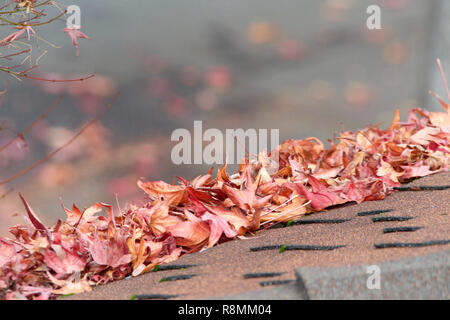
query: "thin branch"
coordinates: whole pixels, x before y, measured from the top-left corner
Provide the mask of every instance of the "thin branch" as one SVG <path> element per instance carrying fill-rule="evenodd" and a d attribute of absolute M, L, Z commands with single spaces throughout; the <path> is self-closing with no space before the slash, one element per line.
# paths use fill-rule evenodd
<path fill-rule="evenodd" d="M 25 50 L 18 52 L 13 53 L 3 56 L 4 55 L 0 55 L 0 58 L 7 59 L 7 60 L 11 60 L 10 57 L 20 55 L 26 53 L 28 53 L 32 50 L 30 49 L 25 49 Z"/>
<path fill-rule="evenodd" d="M 56 20 L 57 20 L 66 14 L 66 12 L 65 11 L 46 21 L 38 23 L 31 24 L 29 23 L 22 23 L 13 21 L 3 18 L 0 15 L 0 21 L 2 21 L 10 25 L 13 25 L 25 27 L 41 26 L 47 24 L 48 24 Z M 29 19 L 26 21 L 30 21 L 32 19 Z"/>
<path fill-rule="evenodd" d="M 31 80 L 35 80 L 49 82 L 57 83 L 58 82 L 73 82 L 84 81 L 94 77 L 96 75 L 92 74 L 90 75 L 82 78 L 72 79 L 49 79 L 37 77 L 34 77 L 24 73 L 11 71 L 8 67 L 0 67 L 0 71 L 2 71 L 8 73 L 13 76 L 17 78 L 26 78 Z"/>
<path fill-rule="evenodd" d="M 64 144 L 53 151 L 41 159 L 30 166 L 17 173 L 10 177 L 2 181 L 0 181 L 0 185 L 3 185 L 9 183 L 14 180 L 24 175 L 38 166 L 47 161 L 59 152 L 68 146 L 72 143 L 87 129 L 100 119 L 112 106 L 115 101 L 119 96 L 119 92 L 117 92 L 110 103 L 94 118 L 85 125 L 68 141 Z"/>
<path fill-rule="evenodd" d="M 446 78 L 442 67 L 440 59 L 437 59 L 437 63 L 441 74 L 441 76 L 443 80 L 447 95 L 450 101 L 450 93 Z"/>
<path fill-rule="evenodd" d="M 18 139 L 24 137 L 27 133 L 31 131 L 33 127 L 39 123 L 42 120 L 60 103 L 63 98 L 62 94 L 53 105 L 49 108 L 37 119 L 31 124 L 23 131 L 20 133 L 16 135 L 16 137 L 10 140 L 2 146 L 0 148 L 0 153 L 10 146 L 10 145 Z"/>
<path fill-rule="evenodd" d="M 28 9 L 24 8 L 26 9 L 21 8 L 17 8 L 19 9 L 8 11 L 6 11 L 0 12 L 0 15 L 7 14 L 13 14 L 25 11 Z M 51 0 L 47 0 L 45 1 L 40 3 L 33 6 L 32 7 L 32 8 L 36 8 L 47 4 L 53 1 Z M 1 8 L 0 9 L 2 9 L 7 6 L 11 4 L 8 4 Z"/>

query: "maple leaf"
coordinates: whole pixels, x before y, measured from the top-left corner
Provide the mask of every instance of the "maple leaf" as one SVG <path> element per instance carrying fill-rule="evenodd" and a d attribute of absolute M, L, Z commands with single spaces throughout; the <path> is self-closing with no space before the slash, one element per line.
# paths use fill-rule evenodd
<path fill-rule="evenodd" d="M 442 131 L 438 128 L 429 127 L 425 127 L 410 137 L 410 140 L 415 143 L 421 145 L 428 146 L 431 140 L 432 141 L 438 142 L 440 140 L 434 137 Z"/>
<path fill-rule="evenodd" d="M 223 207 L 219 206 L 208 207 L 208 210 L 219 217 L 225 220 L 231 225 L 232 225 L 239 235 L 243 235 L 250 227 L 250 223 L 246 216 L 242 213 L 240 209 L 234 207 L 229 210 Z"/>
<path fill-rule="evenodd" d="M 23 194 L 19 193 L 19 196 L 22 201 L 24 205 L 30 221 L 33 226 L 38 230 L 45 233 L 46 235 L 50 234 L 49 230 L 45 227 L 45 226 L 39 219 L 33 211 L 22 195 Z"/>
<path fill-rule="evenodd" d="M 91 39 L 89 37 L 82 32 L 81 33 L 80 28 L 72 27 L 74 28 L 66 28 L 62 31 L 64 32 L 68 34 L 68 35 L 71 39 L 73 44 L 76 48 L 76 55 L 79 56 L 79 51 L 78 38 L 89 39 Z"/>
<path fill-rule="evenodd" d="M 132 264 L 133 270 L 132 275 L 136 276 L 143 273 L 147 270 L 150 263 L 145 264 L 147 260 L 151 260 L 157 257 L 161 252 L 163 248 L 163 242 L 147 241 L 143 236 L 139 240 L 139 245 L 140 246 L 136 247 L 136 238 L 137 234 L 132 238 L 127 240 L 127 244 L 130 250 L 132 257 Z"/>
<path fill-rule="evenodd" d="M 305 202 L 304 198 L 300 197 L 297 193 L 293 192 L 292 197 L 280 205 L 276 206 L 272 208 L 267 212 L 261 214 L 260 219 L 263 225 L 272 221 L 277 222 L 286 222 L 300 217 L 308 212 L 308 210 L 306 206 L 309 202 Z"/>
<path fill-rule="evenodd" d="M 182 248 L 180 247 L 175 249 L 170 253 L 170 254 L 157 257 L 156 258 L 152 260 L 152 264 L 147 266 L 144 270 L 143 272 L 146 272 L 152 269 L 155 265 L 159 265 L 164 263 L 168 263 L 177 260 L 180 256 L 182 252 Z"/>
<path fill-rule="evenodd" d="M 312 191 L 308 191 L 305 186 L 301 183 L 290 183 L 286 184 L 286 186 L 299 194 L 304 196 L 310 201 L 313 208 L 318 211 L 330 206 L 342 203 L 345 201 L 342 199 L 334 192 L 329 191 L 326 186 L 322 184 L 319 180 L 308 174 L 308 182 L 312 187 Z"/>
<path fill-rule="evenodd" d="M 77 206 L 73 204 L 72 210 L 66 209 L 62 203 L 62 206 L 67 216 L 67 218 L 65 222 L 73 226 L 76 226 L 80 224 L 92 222 L 96 219 L 95 214 L 100 213 L 105 205 L 108 209 L 110 206 L 98 202 L 81 212 Z"/>
<path fill-rule="evenodd" d="M 209 172 L 205 175 L 199 176 L 190 182 L 189 185 L 190 185 L 195 189 L 203 187 L 208 185 L 211 184 L 212 180 L 212 167 Z"/>
<path fill-rule="evenodd" d="M 401 177 L 404 173 L 405 172 L 398 172 L 395 170 L 394 169 L 391 164 L 382 160 L 381 161 L 381 167 L 379 167 L 377 171 L 377 175 L 381 177 L 386 176 L 388 176 L 391 180 L 395 182 L 399 182 L 397 177 Z"/>
<path fill-rule="evenodd" d="M 311 205 L 315 210 L 319 211 L 333 204 L 333 201 L 326 194 L 316 193 L 308 191 L 304 185 L 300 183 L 288 183 L 290 184 L 286 184 L 286 186 L 299 194 L 305 196 L 310 202 L 311 200 Z"/>
<path fill-rule="evenodd" d="M 52 288 L 36 286 L 26 285 L 23 285 L 19 286 L 18 291 L 26 297 L 34 295 L 38 295 L 37 300 L 47 300 L 52 292 Z"/>
<path fill-rule="evenodd" d="M 371 153 L 373 149 L 373 146 L 371 142 L 362 132 L 358 132 L 356 135 L 356 146 L 361 150 L 367 153 Z"/>
<path fill-rule="evenodd" d="M 210 235 L 210 229 L 207 223 L 186 210 L 184 213 L 188 220 L 186 221 L 180 222 L 177 224 L 168 228 L 168 230 L 176 239 L 177 245 L 190 247 L 199 245 L 200 244 L 206 242 Z"/>
<path fill-rule="evenodd" d="M 256 195 L 256 185 L 253 183 L 250 172 L 250 167 L 247 167 L 244 172 L 245 190 L 239 190 L 231 187 L 225 184 L 223 185 L 222 189 L 227 195 L 233 203 L 242 209 L 252 211 L 260 208 L 267 204 L 272 197 L 272 195 L 269 195 L 262 198 Z"/>
<path fill-rule="evenodd" d="M 161 256 L 156 258 L 152 260 L 151 264 L 146 265 L 142 265 L 135 270 L 132 275 L 134 276 L 146 273 L 147 272 L 154 269 L 156 265 L 157 266 L 164 263 L 168 263 L 177 260 L 180 256 L 182 252 L 182 247 L 174 249 L 170 254 Z"/>
<path fill-rule="evenodd" d="M 202 215 L 201 220 L 210 222 L 210 235 L 209 240 L 208 247 L 211 247 L 216 244 L 219 240 L 222 234 L 225 234 L 228 238 L 232 238 L 236 236 L 237 232 L 231 228 L 226 219 L 219 216 L 214 215 L 208 212 L 207 212 Z"/>
<path fill-rule="evenodd" d="M 77 281 L 74 279 L 63 280 L 59 280 L 55 277 L 48 273 L 46 274 L 51 282 L 60 288 L 50 291 L 54 294 L 63 295 L 87 292 L 91 291 L 91 286 L 89 282 L 86 278 L 81 279 Z"/>
<path fill-rule="evenodd" d="M 217 176 L 216 180 L 221 183 L 227 182 L 225 183 L 231 183 L 230 179 L 226 171 L 227 163 L 225 163 L 217 172 Z"/>
<path fill-rule="evenodd" d="M 186 189 L 185 186 L 176 186 L 165 183 L 167 182 L 162 181 L 146 182 L 142 182 L 140 179 L 138 182 L 138 186 L 149 195 L 156 199 L 162 199 L 166 201 L 169 206 L 171 205 L 176 206 L 180 203 L 186 201 L 187 199 Z"/>
<path fill-rule="evenodd" d="M 114 268 L 127 263 L 131 262 L 131 256 L 125 239 L 117 233 L 117 234 L 109 239 L 103 240 L 95 233 L 94 238 L 91 242 L 90 240 L 89 250 L 91 254 L 93 259 L 97 264 L 102 265 L 110 266 Z"/>
<path fill-rule="evenodd" d="M 155 235 L 159 235 L 166 232 L 167 228 L 176 224 L 180 222 L 180 218 L 173 216 L 169 214 L 169 208 L 166 202 L 162 201 L 155 201 L 151 208 L 141 208 L 136 212 L 140 215 L 145 219 L 147 223 L 151 228 Z"/>
<path fill-rule="evenodd" d="M 85 265 L 86 265 L 86 261 L 77 254 L 69 251 L 60 247 L 59 246 L 62 257 L 49 248 L 46 249 L 44 258 L 44 262 L 59 275 L 70 274 L 74 272 L 79 272 L 84 269 Z"/>
<path fill-rule="evenodd" d="M 345 185 L 342 192 L 346 199 L 351 200 L 349 201 L 354 201 L 358 203 L 362 202 L 364 200 L 364 196 L 360 190 L 356 187 L 354 183 L 349 183 Z"/>
<path fill-rule="evenodd" d="M 340 167 L 336 167 L 332 168 L 320 168 L 313 173 L 312 176 L 318 179 L 322 179 L 327 180 L 325 179 L 335 178 L 342 170 L 342 168 Z"/>
<path fill-rule="evenodd" d="M 424 165 L 422 161 L 418 162 L 412 166 L 402 166 L 402 169 L 406 170 L 405 171 L 404 175 L 401 177 L 405 179 L 416 177 L 423 177 L 434 173 L 436 172 L 431 171 L 429 165 Z"/>

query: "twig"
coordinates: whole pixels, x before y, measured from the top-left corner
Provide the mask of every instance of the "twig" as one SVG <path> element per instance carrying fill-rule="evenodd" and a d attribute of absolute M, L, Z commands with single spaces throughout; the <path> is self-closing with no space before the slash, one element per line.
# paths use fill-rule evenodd
<path fill-rule="evenodd" d="M 62 94 L 53 105 L 49 108 L 37 119 L 31 124 L 23 131 L 20 133 L 16 135 L 16 137 L 8 141 L 7 143 L 0 147 L 0 153 L 7 148 L 14 142 L 21 137 L 25 136 L 30 130 L 42 120 L 60 103 L 63 98 Z"/>
<path fill-rule="evenodd" d="M 79 130 L 77 134 L 76 134 L 68 141 L 64 144 L 53 151 L 30 166 L 17 173 L 10 177 L 0 182 L 0 186 L 6 184 L 22 176 L 41 164 L 47 161 L 63 149 L 70 145 L 72 143 L 87 129 L 100 119 L 112 106 L 115 101 L 119 96 L 119 92 L 117 92 L 110 103 L 94 118 L 91 120 Z"/>

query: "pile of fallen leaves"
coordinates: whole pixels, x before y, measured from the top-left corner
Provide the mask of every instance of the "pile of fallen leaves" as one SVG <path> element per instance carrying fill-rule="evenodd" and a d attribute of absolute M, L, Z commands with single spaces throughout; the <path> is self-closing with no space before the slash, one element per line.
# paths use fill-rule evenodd
<path fill-rule="evenodd" d="M 279 155 L 279 170 L 271 175 L 269 155 L 262 153 L 253 161 L 245 159 L 238 172 L 230 176 L 226 172 L 226 164 L 214 174 L 212 168 L 207 174 L 190 181 L 179 178 L 179 184 L 173 185 L 160 181 L 147 182 L 139 181 L 138 185 L 147 195 L 148 201 L 143 207 L 133 206 L 115 213 L 112 207 L 103 203 L 97 203 L 82 211 L 74 205 L 72 209 L 63 208 L 68 217 L 51 228 L 44 226 L 21 195 L 27 213 L 25 226 L 17 225 L 10 228 L 14 239 L 0 238 L 0 297 L 4 299 L 46 299 L 90 290 L 92 285 L 102 284 L 129 276 L 136 276 L 151 270 L 161 264 L 175 260 L 182 256 L 278 223 L 284 223 L 310 213 L 343 203 L 384 199 L 397 186 L 414 178 L 448 170 L 450 149 L 450 106 L 438 98 L 446 112 L 430 112 L 419 109 L 412 109 L 406 122 L 400 122 L 398 110 L 391 125 L 385 130 L 372 126 L 356 132 L 345 131 L 326 149 L 321 141 L 315 138 L 286 141 L 275 150 Z"/>

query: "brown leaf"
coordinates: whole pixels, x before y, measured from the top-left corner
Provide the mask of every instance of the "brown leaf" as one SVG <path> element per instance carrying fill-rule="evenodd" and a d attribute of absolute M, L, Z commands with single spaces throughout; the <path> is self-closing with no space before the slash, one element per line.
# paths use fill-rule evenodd
<path fill-rule="evenodd" d="M 187 211 L 185 211 L 185 215 L 188 217 L 188 221 L 180 222 L 177 224 L 168 228 L 168 230 L 176 239 L 177 245 L 181 246 L 192 247 L 200 244 L 206 242 L 210 235 L 210 230 L 208 224 Z"/>
<path fill-rule="evenodd" d="M 162 181 L 147 182 L 143 182 L 139 180 L 137 185 L 149 195 L 156 199 L 161 200 L 165 200 L 169 206 L 176 206 L 181 203 L 183 203 L 187 200 L 187 196 L 186 191 L 184 186 L 178 186 L 170 185 Z"/>
<path fill-rule="evenodd" d="M 222 189 L 233 202 L 236 205 L 242 209 L 252 211 L 255 209 L 259 209 L 268 203 L 272 196 L 273 195 L 269 195 L 264 197 L 260 197 L 256 195 L 256 186 L 253 182 L 250 173 L 250 166 L 245 170 L 244 179 L 246 185 L 245 190 L 239 190 L 228 186 L 224 184 Z"/>

